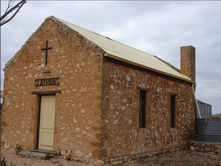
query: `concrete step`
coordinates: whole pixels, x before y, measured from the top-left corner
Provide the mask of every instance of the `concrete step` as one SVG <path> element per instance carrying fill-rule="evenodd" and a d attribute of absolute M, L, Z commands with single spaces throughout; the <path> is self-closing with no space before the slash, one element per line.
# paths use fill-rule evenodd
<path fill-rule="evenodd" d="M 43 153 L 35 152 L 25 151 L 21 151 L 23 152 L 19 152 L 18 155 L 23 157 L 30 158 L 42 159 L 43 160 L 49 159 L 54 157 L 54 155 L 53 154 Z"/>

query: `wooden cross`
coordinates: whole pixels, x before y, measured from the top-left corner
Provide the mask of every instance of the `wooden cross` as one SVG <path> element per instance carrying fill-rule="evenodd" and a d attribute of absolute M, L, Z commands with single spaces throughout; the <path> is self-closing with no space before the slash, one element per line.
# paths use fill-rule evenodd
<path fill-rule="evenodd" d="M 52 47 L 48 47 L 48 41 L 46 41 L 46 48 L 42 48 L 41 50 L 46 50 L 45 63 L 46 66 L 47 64 L 47 52 L 48 50 L 54 48 Z"/>

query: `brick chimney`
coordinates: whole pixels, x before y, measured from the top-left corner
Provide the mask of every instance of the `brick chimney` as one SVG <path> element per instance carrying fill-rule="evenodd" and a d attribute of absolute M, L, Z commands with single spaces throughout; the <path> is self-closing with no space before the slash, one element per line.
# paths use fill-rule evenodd
<path fill-rule="evenodd" d="M 195 47 L 191 46 L 184 46 L 180 48 L 180 73 L 185 75 L 191 78 L 191 80 L 195 82 Z"/>

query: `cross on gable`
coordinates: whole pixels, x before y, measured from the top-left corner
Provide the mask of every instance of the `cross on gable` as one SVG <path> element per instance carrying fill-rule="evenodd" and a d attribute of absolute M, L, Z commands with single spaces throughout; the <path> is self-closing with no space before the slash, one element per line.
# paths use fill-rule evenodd
<path fill-rule="evenodd" d="M 46 50 L 45 61 L 45 65 L 47 65 L 47 54 L 48 50 L 54 48 L 52 47 L 48 47 L 48 41 L 46 41 L 46 48 L 42 48 L 41 50 Z"/>

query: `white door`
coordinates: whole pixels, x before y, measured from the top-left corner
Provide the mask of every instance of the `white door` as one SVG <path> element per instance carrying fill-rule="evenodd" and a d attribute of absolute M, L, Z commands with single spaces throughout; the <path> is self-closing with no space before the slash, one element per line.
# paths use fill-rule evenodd
<path fill-rule="evenodd" d="M 42 96 L 41 99 L 40 117 L 39 137 L 39 149 L 52 150 L 53 150 L 54 132 L 55 111 L 55 96 Z"/>

